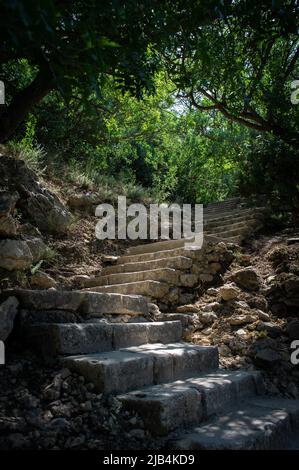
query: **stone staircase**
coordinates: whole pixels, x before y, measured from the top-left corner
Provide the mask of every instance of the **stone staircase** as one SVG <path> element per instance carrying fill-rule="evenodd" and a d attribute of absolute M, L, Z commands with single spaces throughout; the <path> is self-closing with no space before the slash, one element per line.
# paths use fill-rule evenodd
<path fill-rule="evenodd" d="M 207 347 L 195 345 L 181 341 L 182 330 L 181 321 L 130 323 L 108 323 L 98 322 L 93 318 L 81 323 L 28 323 L 24 328 L 24 334 L 31 345 L 47 358 L 60 357 L 64 366 L 84 377 L 94 384 L 97 392 L 107 394 L 114 394 L 122 404 L 123 410 L 137 414 L 142 418 L 144 428 L 152 437 L 160 439 L 163 448 L 184 450 L 207 449 L 275 449 L 288 448 L 299 429 L 299 403 L 291 400 L 275 399 L 265 396 L 262 375 L 256 371 L 249 372 L 220 370 L 218 366 L 218 348 L 213 346 Z M 100 298 L 104 294 L 94 294 Z"/>
<path fill-rule="evenodd" d="M 92 382 L 99 393 L 115 395 L 122 404 L 123 409 L 131 413 L 136 413 L 142 418 L 145 430 L 160 441 L 163 448 L 183 450 L 208 449 L 276 449 L 294 447 L 293 438 L 297 439 L 299 427 L 299 403 L 291 400 L 277 399 L 266 396 L 261 374 L 256 371 L 228 371 L 219 369 L 218 347 L 212 346 L 200 346 L 182 341 L 182 321 L 187 315 L 169 313 L 163 317 L 169 321 L 151 321 L 149 302 L 156 298 L 164 302 L 166 296 L 168 304 L 182 300 L 177 290 L 188 287 L 193 290 L 197 283 L 220 272 L 230 252 L 221 240 L 234 241 L 235 237 L 245 237 L 245 227 L 249 224 L 251 232 L 259 222 L 254 210 L 240 207 L 233 208 L 228 215 L 227 206 L 221 211 L 211 208 L 205 227 L 212 236 L 212 241 L 208 236 L 202 249 L 185 249 L 182 240 L 165 241 L 131 247 L 125 256 L 119 258 L 115 265 L 107 266 L 100 277 L 90 280 L 92 286 L 79 291 L 35 290 L 14 290 L 6 293 L 18 297 L 21 310 L 19 322 L 22 338 L 47 360 L 59 358 L 65 367 L 85 377 L 87 381 Z"/>
<path fill-rule="evenodd" d="M 215 281 L 215 277 L 225 270 L 227 266 L 222 246 L 222 254 L 217 252 L 220 242 L 233 243 L 240 243 L 249 235 L 253 234 L 261 225 L 264 208 L 249 208 L 240 206 L 240 199 L 236 198 L 220 203 L 212 204 L 204 209 L 204 244 L 201 250 L 194 247 L 185 248 L 186 239 L 162 241 L 134 246 L 128 249 L 125 255 L 118 258 L 115 265 L 105 266 L 100 276 L 87 280 L 84 284 L 84 288 L 92 292 L 107 293 L 132 294 L 145 296 L 150 300 L 158 303 L 163 310 L 178 304 L 194 300 L 191 294 L 195 287 L 203 284 L 204 286 Z M 193 244 L 194 239 L 190 239 L 188 243 Z M 211 262 L 207 261 L 211 258 Z"/>

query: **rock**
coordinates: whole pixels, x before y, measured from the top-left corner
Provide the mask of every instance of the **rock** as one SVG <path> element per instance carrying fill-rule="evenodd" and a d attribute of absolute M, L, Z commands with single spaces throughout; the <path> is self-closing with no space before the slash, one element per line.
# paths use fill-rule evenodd
<path fill-rule="evenodd" d="M 43 272 L 38 272 L 31 276 L 30 281 L 31 285 L 37 287 L 44 289 L 54 288 L 58 286 L 56 282 L 52 277 L 47 274 Z"/>
<path fill-rule="evenodd" d="M 269 314 L 264 312 L 264 311 L 258 309 L 257 311 L 256 309 L 256 312 L 260 320 L 268 322 L 270 320 L 270 316 Z"/>
<path fill-rule="evenodd" d="M 227 284 L 225 285 L 220 287 L 219 290 L 220 295 L 222 299 L 226 301 L 233 300 L 238 298 L 240 294 L 240 291 L 232 284 Z"/>
<path fill-rule="evenodd" d="M 0 218 L 2 217 L 6 217 L 12 214 L 15 208 L 16 202 L 17 202 L 19 198 L 19 194 L 17 192 L 1 191 L 0 192 Z"/>
<path fill-rule="evenodd" d="M 19 194 L 16 192 L 0 191 L 0 236 L 5 237 L 9 237 L 17 235 L 17 226 L 14 218 L 13 217 L 13 213 L 15 209 L 15 205 L 19 198 Z"/>
<path fill-rule="evenodd" d="M 209 264 L 208 269 L 212 274 L 215 274 L 221 270 L 222 268 L 221 264 L 216 262 L 214 262 Z"/>
<path fill-rule="evenodd" d="M 41 233 L 38 228 L 29 223 L 26 223 L 21 225 L 19 230 L 20 234 L 24 235 L 26 239 L 26 236 L 37 238 L 41 238 Z"/>
<path fill-rule="evenodd" d="M 180 282 L 182 286 L 187 287 L 195 287 L 198 282 L 198 276 L 195 274 L 189 273 L 185 273 L 180 275 Z"/>
<path fill-rule="evenodd" d="M 41 238 L 31 237 L 30 238 L 26 238 L 26 242 L 31 252 L 33 259 L 33 263 L 36 263 L 41 260 L 47 257 L 49 250 L 48 248 Z"/>
<path fill-rule="evenodd" d="M 85 287 L 89 287 L 91 282 L 93 278 L 91 276 L 85 275 L 75 275 L 73 276 L 72 276 L 68 279 L 71 283 L 74 286 Z"/>
<path fill-rule="evenodd" d="M 244 329 L 238 329 L 235 333 L 239 338 L 243 339 L 247 339 L 249 336 L 249 332 Z"/>
<path fill-rule="evenodd" d="M 281 358 L 280 354 L 274 350 L 269 348 L 263 348 L 265 349 L 258 350 L 253 359 L 254 359 L 255 364 L 263 368 L 271 368 L 275 366 L 280 362 Z"/>
<path fill-rule="evenodd" d="M 215 288 L 209 288 L 208 290 L 207 288 L 206 294 L 210 296 L 213 296 L 214 297 L 218 295 L 218 290 Z"/>
<path fill-rule="evenodd" d="M 268 303 L 264 296 L 250 296 L 247 301 L 249 306 L 252 308 L 258 309 L 264 312 L 267 312 L 268 308 Z"/>
<path fill-rule="evenodd" d="M 226 357 L 231 355 L 231 351 L 229 347 L 226 345 L 224 344 L 218 347 L 219 353 L 221 355 Z"/>
<path fill-rule="evenodd" d="M 234 315 L 228 319 L 229 324 L 234 326 L 241 325 L 249 323 L 254 323 L 252 322 L 256 321 L 256 317 L 252 315 L 246 314 L 244 315 Z"/>
<path fill-rule="evenodd" d="M 11 271 L 16 270 L 21 270 L 29 268 L 33 262 L 33 257 L 28 245 L 26 241 L 20 240 L 16 240 L 7 239 L 3 240 L 0 240 L 0 267 L 7 270 Z"/>
<path fill-rule="evenodd" d="M 200 312 L 200 308 L 195 305 L 189 304 L 190 305 L 185 305 L 177 307 L 176 311 L 179 313 L 196 313 Z"/>
<path fill-rule="evenodd" d="M 19 302 L 15 297 L 8 297 L 8 299 L 0 305 L 0 340 L 5 341 L 11 332 L 13 328 L 15 318 L 18 312 L 18 308 Z"/>
<path fill-rule="evenodd" d="M 18 207 L 24 216 L 29 216 L 39 229 L 52 233 L 62 233 L 66 231 L 72 221 L 71 214 L 62 203 L 57 196 L 42 186 L 33 170 L 29 169 L 25 162 L 21 160 L 2 156 L 0 160 L 0 172 L 3 184 L 9 188 L 9 192 L 17 192 L 20 196 L 18 203 Z"/>
<path fill-rule="evenodd" d="M 299 320 L 298 320 L 294 319 L 296 320 L 292 320 L 287 324 L 286 328 L 286 332 L 290 339 L 293 340 L 299 340 Z"/>
<path fill-rule="evenodd" d="M 81 210 L 92 209 L 96 206 L 101 203 L 101 199 L 97 194 L 88 192 L 89 193 L 86 193 L 76 194 L 69 197 L 68 202 L 68 206 L 72 209 L 79 209 Z"/>
<path fill-rule="evenodd" d="M 245 289 L 250 291 L 254 291 L 258 290 L 261 284 L 261 281 L 258 275 L 255 270 L 251 267 L 246 267 L 248 268 L 243 268 L 233 273 L 231 277 L 236 283 L 236 284 Z"/>
<path fill-rule="evenodd" d="M 219 302 L 212 302 L 202 307 L 201 310 L 204 312 L 211 312 L 216 311 L 220 309 L 221 305 Z"/>
<path fill-rule="evenodd" d="M 259 331 L 266 331 L 269 337 L 274 338 L 276 338 L 282 335 L 283 333 L 282 329 L 278 326 L 273 323 L 269 322 L 265 322 L 261 321 L 257 326 L 256 330 L 257 329 Z"/>
<path fill-rule="evenodd" d="M 32 218 L 39 229 L 48 233 L 65 233 L 72 222 L 72 217 L 70 213 L 54 195 L 46 191 L 41 194 L 34 194 L 29 197 L 27 201 L 27 210 L 30 217 Z"/>
<path fill-rule="evenodd" d="M 211 324 L 215 322 L 218 318 L 216 314 L 212 312 L 202 312 L 199 317 L 203 324 Z"/>
<path fill-rule="evenodd" d="M 10 215 L 6 217 L 0 217 L 0 236 L 5 237 L 11 237 L 16 236 L 17 232 L 17 226 L 14 218 Z"/>
<path fill-rule="evenodd" d="M 238 257 L 238 262 L 243 266 L 249 266 L 251 262 L 251 256 L 248 254 L 240 254 Z"/>

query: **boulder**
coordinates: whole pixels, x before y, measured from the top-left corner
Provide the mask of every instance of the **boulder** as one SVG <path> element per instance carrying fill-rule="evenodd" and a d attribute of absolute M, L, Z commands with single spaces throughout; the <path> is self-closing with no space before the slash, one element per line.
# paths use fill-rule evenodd
<path fill-rule="evenodd" d="M 18 300 L 12 296 L 7 298 L 7 300 L 0 305 L 0 340 L 5 341 L 11 332 L 13 328 L 14 320 L 17 314 L 18 310 Z"/>
<path fill-rule="evenodd" d="M 1 191 L 0 192 L 0 217 L 5 217 L 12 214 L 15 208 L 16 202 L 17 202 L 19 198 L 19 194 L 17 192 Z"/>
<path fill-rule="evenodd" d="M 10 215 L 5 217 L 0 217 L 0 236 L 3 237 L 12 237 L 16 236 L 17 232 L 17 226 L 14 218 Z"/>
<path fill-rule="evenodd" d="M 101 199 L 100 198 L 97 194 L 88 192 L 88 193 L 75 194 L 69 197 L 68 202 L 68 206 L 72 209 L 86 210 L 91 210 L 96 206 L 101 203 Z"/>
<path fill-rule="evenodd" d="M 31 238 L 26 238 L 26 242 L 31 252 L 33 260 L 33 263 L 36 263 L 41 260 L 47 257 L 49 249 L 46 244 L 45 244 L 41 238 L 33 237 L 29 237 Z"/>
<path fill-rule="evenodd" d="M 18 208 L 26 217 L 30 217 L 33 223 L 37 225 L 39 229 L 52 233 L 58 233 L 65 232 L 72 221 L 72 215 L 55 194 L 43 187 L 34 171 L 28 168 L 24 161 L 18 159 L 10 158 L 6 156 L 2 156 L 0 160 L 0 169 L 1 179 L 0 183 L 10 193 L 17 193 L 20 197 L 17 202 Z M 8 204 L 6 202 L 3 207 L 2 213 L 7 211 Z M 11 210 L 14 206 L 10 205 Z"/>
<path fill-rule="evenodd" d="M 220 287 L 219 292 L 222 299 L 226 301 L 234 300 L 238 298 L 240 294 L 240 292 L 238 288 L 232 284 L 227 284 L 225 285 Z"/>
<path fill-rule="evenodd" d="M 45 190 L 43 194 L 34 194 L 29 197 L 27 201 L 27 210 L 29 215 L 39 229 L 48 233 L 65 233 L 72 221 L 72 217 L 70 213 L 60 202 L 56 197 L 48 191 Z"/>
<path fill-rule="evenodd" d="M 0 191 L 0 236 L 5 237 L 15 236 L 17 232 L 17 226 L 15 221 L 12 215 L 14 211 L 16 203 L 19 198 L 19 196 L 17 192 Z"/>
<path fill-rule="evenodd" d="M 11 271 L 16 270 L 21 270 L 29 268 L 33 262 L 33 257 L 30 249 L 26 241 L 20 240 L 16 240 L 7 239 L 3 240 L 0 240 L 0 267 L 7 270 Z"/>
<path fill-rule="evenodd" d="M 261 284 L 261 282 L 260 278 L 254 268 L 250 267 L 246 267 L 239 270 L 233 273 L 231 277 L 236 284 L 242 288 L 243 288 L 250 291 L 254 291 L 258 290 Z"/>

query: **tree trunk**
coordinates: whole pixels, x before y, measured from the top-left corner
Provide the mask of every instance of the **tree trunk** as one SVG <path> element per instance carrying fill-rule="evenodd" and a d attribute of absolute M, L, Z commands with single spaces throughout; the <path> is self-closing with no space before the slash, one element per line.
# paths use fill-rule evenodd
<path fill-rule="evenodd" d="M 46 76 L 41 73 L 39 73 L 30 85 L 15 95 L 9 106 L 8 105 L 0 115 L 0 144 L 11 138 L 19 126 L 25 119 L 27 115 L 35 105 L 51 91 L 54 87 L 50 80 Z"/>

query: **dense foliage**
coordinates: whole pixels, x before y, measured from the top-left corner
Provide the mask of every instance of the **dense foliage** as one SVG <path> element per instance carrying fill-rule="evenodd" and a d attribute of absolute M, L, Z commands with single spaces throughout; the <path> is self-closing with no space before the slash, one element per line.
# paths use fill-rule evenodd
<path fill-rule="evenodd" d="M 298 11 L 294 0 L 257 1 L 253 0 L 225 1 L 110 0 L 79 2 L 57 2 L 52 0 L 5 1 L 0 22 L 0 78 L 7 86 L 7 106 L 0 108 L 0 141 L 10 140 L 11 147 L 24 149 L 34 162 L 44 168 L 67 168 L 69 174 L 80 175 L 97 185 L 105 180 L 111 188 L 116 181 L 150 189 L 156 200 L 169 198 L 187 202 L 207 202 L 238 194 L 247 195 L 266 194 L 275 206 L 299 211 L 298 175 L 298 138 L 299 106 L 291 103 L 291 82 L 298 78 Z"/>

